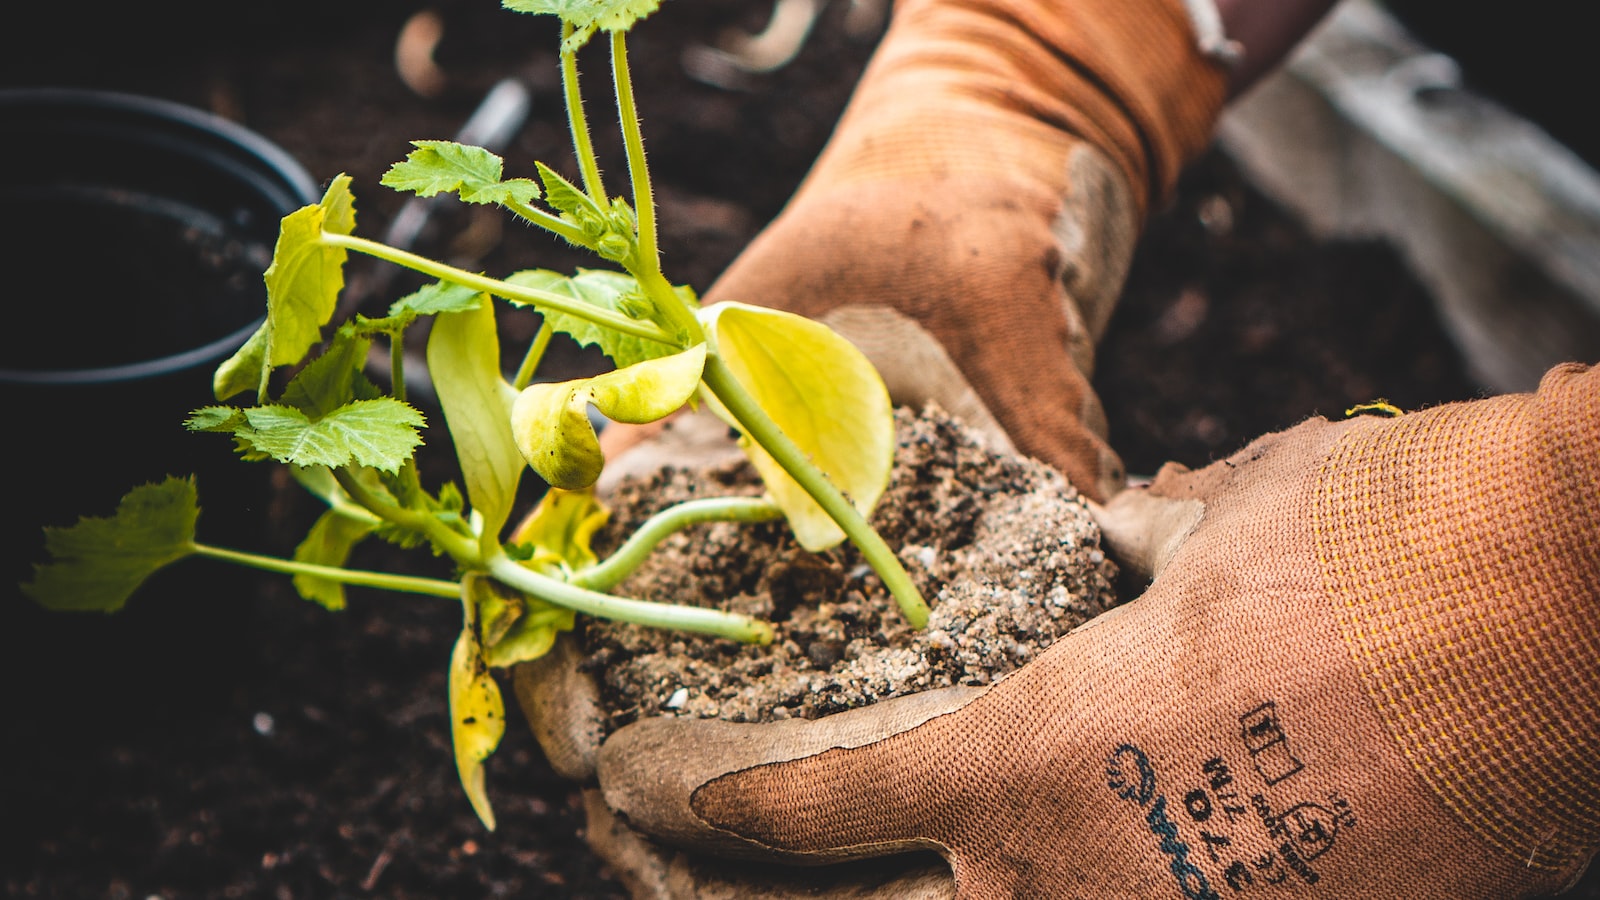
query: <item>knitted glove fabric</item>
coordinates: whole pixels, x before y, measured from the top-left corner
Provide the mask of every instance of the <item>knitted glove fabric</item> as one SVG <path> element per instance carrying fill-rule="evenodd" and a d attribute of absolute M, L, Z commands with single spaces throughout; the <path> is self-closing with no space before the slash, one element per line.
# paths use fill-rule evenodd
<path fill-rule="evenodd" d="M 1127 490 L 1111 505 L 1152 504 L 1191 512 L 1144 596 L 1088 623 L 997 686 L 911 696 L 815 721 L 752 725 L 667 719 L 642 721 L 616 732 L 600 750 L 599 775 L 607 803 L 635 827 L 691 849 L 816 863 L 931 848 L 949 859 L 961 897 L 1219 897 L 1254 888 L 1272 897 L 1510 898 L 1550 893 L 1575 881 L 1600 842 L 1600 370 L 1573 365 L 1550 370 L 1536 393 L 1453 404 L 1391 418 L 1306 421 L 1197 472 L 1168 466 L 1148 488 Z"/>
<path fill-rule="evenodd" d="M 1226 72 L 1200 52 L 1188 16 L 1179 0 L 903 0 L 829 143 L 788 206 L 712 287 L 707 298 L 779 307 L 828 321 L 868 351 L 900 402 L 914 402 L 928 392 L 916 345 L 949 358 L 1018 448 L 1059 467 L 1085 495 L 1104 500 L 1124 484 L 1122 465 L 1106 444 L 1104 414 L 1088 383 L 1095 342 L 1106 326 L 1147 210 L 1165 199 L 1182 165 L 1206 145 L 1226 92 Z M 974 419 L 958 403 L 939 397 L 946 407 Z"/>

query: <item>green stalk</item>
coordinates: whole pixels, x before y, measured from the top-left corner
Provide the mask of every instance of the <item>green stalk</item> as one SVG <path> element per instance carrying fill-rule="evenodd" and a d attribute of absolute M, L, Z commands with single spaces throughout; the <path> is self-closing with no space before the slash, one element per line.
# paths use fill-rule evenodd
<path fill-rule="evenodd" d="M 512 383 L 512 387 L 519 392 L 530 384 L 552 339 L 554 331 L 547 321 L 542 323 L 540 328 L 522 361 Z"/>
<path fill-rule="evenodd" d="M 546 307 L 578 317 L 615 331 L 674 347 L 682 348 L 680 342 L 652 322 L 642 321 L 552 292 L 517 285 L 463 270 L 374 241 L 353 236 L 322 232 L 321 243 L 367 254 L 440 279 L 529 305 Z"/>
<path fill-rule="evenodd" d="M 703 379 L 748 436 L 762 446 L 778 463 L 839 525 L 877 573 L 896 600 L 908 623 L 919 629 L 926 625 L 929 611 L 925 601 L 894 553 L 860 513 L 776 424 L 745 389 L 716 353 L 707 356 Z"/>
<path fill-rule="evenodd" d="M 452 529 L 433 515 L 397 506 L 385 501 L 366 488 L 346 469 L 335 469 L 331 471 L 340 486 L 356 502 L 384 520 L 423 534 L 452 557 L 463 569 L 478 567 L 482 555 L 475 540 Z"/>
<path fill-rule="evenodd" d="M 389 334 L 389 350 L 392 392 L 393 398 L 405 403 L 406 397 L 406 388 L 404 370 L 404 347 L 403 332 Z"/>
<path fill-rule="evenodd" d="M 508 199 L 502 202 L 505 207 L 531 223 L 553 233 L 575 245 L 586 246 L 584 234 L 581 229 L 569 222 L 541 209 Z"/>
<path fill-rule="evenodd" d="M 606 199 L 596 157 L 592 147 L 581 95 L 576 57 L 576 51 L 569 52 L 565 50 L 566 43 L 575 30 L 571 23 L 563 22 L 562 33 L 563 49 L 559 56 L 560 60 L 565 104 L 569 119 L 569 128 L 584 187 L 591 199 L 604 206 Z"/>
<path fill-rule="evenodd" d="M 323 578 L 347 584 L 459 600 L 461 588 L 457 582 L 312 564 L 211 546 L 197 543 L 193 545 L 198 555 L 258 569 L 293 575 L 304 575 Z"/>
<path fill-rule="evenodd" d="M 713 609 L 651 602 L 608 595 L 576 586 L 535 572 L 520 565 L 502 553 L 488 559 L 488 573 L 508 586 L 545 601 L 595 617 L 631 622 L 642 626 L 703 633 L 746 643 L 766 644 L 771 642 L 774 633 L 770 624 L 750 617 Z"/>
<path fill-rule="evenodd" d="M 630 269 L 646 293 L 661 311 L 672 329 L 685 337 L 691 346 L 704 340 L 703 332 L 695 315 L 678 296 L 661 272 L 656 227 L 655 207 L 639 119 L 636 108 L 627 57 L 626 32 L 612 32 L 611 50 L 614 87 L 632 189 L 637 228 L 636 266 Z"/>
<path fill-rule="evenodd" d="M 572 585 L 599 591 L 608 591 L 623 581 L 640 566 L 659 543 L 672 534 L 692 525 L 711 521 L 758 522 L 771 521 L 782 517 L 782 511 L 768 499 L 748 497 L 715 497 L 686 501 L 663 510 L 648 519 L 608 558 L 595 566 L 578 573 L 568 581 Z"/>

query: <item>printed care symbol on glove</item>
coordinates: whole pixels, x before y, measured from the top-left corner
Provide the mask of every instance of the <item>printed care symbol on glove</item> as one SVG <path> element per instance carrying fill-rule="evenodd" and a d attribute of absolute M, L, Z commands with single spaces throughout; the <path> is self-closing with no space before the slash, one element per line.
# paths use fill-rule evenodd
<path fill-rule="evenodd" d="M 1301 803 L 1286 810 L 1276 817 L 1286 830 L 1288 838 L 1294 842 L 1296 850 L 1300 858 L 1307 861 L 1314 860 L 1333 846 L 1334 840 L 1341 826 L 1353 827 L 1355 823 L 1354 813 L 1348 801 L 1334 794 L 1328 807 L 1313 803 Z"/>
<path fill-rule="evenodd" d="M 1240 716 L 1242 740 L 1258 772 L 1268 787 L 1278 784 L 1301 771 L 1304 764 L 1290 752 L 1286 736 L 1278 719 L 1274 701 L 1268 701 Z"/>
<path fill-rule="evenodd" d="M 1191 847 L 1181 839 L 1176 822 L 1168 815 L 1167 796 L 1156 792 L 1155 774 L 1146 754 L 1134 744 L 1122 744 L 1109 755 L 1106 768 L 1107 786 L 1121 799 L 1131 801 L 1146 811 L 1145 822 L 1151 833 L 1160 839 L 1159 850 L 1169 858 L 1169 868 L 1182 895 L 1190 900 L 1221 900 L 1204 873 L 1189 858 Z"/>

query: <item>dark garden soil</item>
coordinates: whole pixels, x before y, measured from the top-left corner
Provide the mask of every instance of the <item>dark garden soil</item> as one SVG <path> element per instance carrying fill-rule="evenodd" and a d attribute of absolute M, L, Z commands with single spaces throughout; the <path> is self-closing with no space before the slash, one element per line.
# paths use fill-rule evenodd
<path fill-rule="evenodd" d="M 199 563 L 153 587 L 114 620 L 43 617 L 8 594 L 0 631 L 5 697 L 0 742 L 0 889 L 6 896 L 79 898 L 620 897 L 623 891 L 585 848 L 577 792 L 551 773 L 516 710 L 488 777 L 500 829 L 484 832 L 461 793 L 452 764 L 445 704 L 445 668 L 461 617 L 457 604 L 353 591 L 349 610 L 332 614 L 297 599 L 285 580 Z M 1384 246 L 1317 243 L 1242 180 L 1220 153 L 1193 165 L 1174 204 L 1152 222 L 1101 356 L 1098 384 L 1111 416 L 1112 436 L 1133 473 L 1151 473 L 1167 458 L 1199 466 L 1263 432 L 1379 397 L 1409 408 L 1477 395 L 1421 289 Z M 498 78 L 521 75 L 535 87 L 533 116 L 505 152 L 511 174 L 528 174 L 535 158 L 569 171 L 549 23 L 501 11 L 493 0 L 440 0 L 444 31 L 434 59 L 447 78 L 442 94 L 422 98 L 395 74 L 395 37 L 420 4 L 409 0 L 294 0 L 248 5 L 175 0 L 151 3 L 12 4 L 0 29 L 0 84 L 82 85 L 152 94 L 215 110 L 276 140 L 323 182 L 343 171 L 353 175 L 361 234 L 380 235 L 402 201 L 377 182 L 413 139 L 450 138 Z M 768 5 L 750 0 L 673 0 L 633 40 L 636 84 L 661 208 L 665 263 L 673 278 L 704 288 L 783 202 L 823 143 L 878 33 L 846 34 L 843 4 L 832 4 L 794 64 L 727 89 L 686 76 L 679 53 L 731 26 L 762 27 Z M 419 248 L 492 273 L 537 265 L 566 271 L 591 261 L 534 233 L 445 207 Z M 285 554 L 316 510 L 287 488 L 260 518 L 256 548 Z M 614 172 L 622 169 L 604 106 L 590 110 L 601 154 Z M 601 359 L 563 347 L 561 360 L 574 374 L 600 370 Z M 380 568 L 391 551 L 372 546 L 354 562 Z M 590 64 L 597 98 L 608 79 L 601 55 Z M 29 490 L 27 472 L 6 472 L 13 489 Z M 7 440 L 43 423 L 10 423 Z M 434 435 L 428 453 L 447 452 L 445 437 Z M 214 497 L 207 516 L 227 515 Z"/>

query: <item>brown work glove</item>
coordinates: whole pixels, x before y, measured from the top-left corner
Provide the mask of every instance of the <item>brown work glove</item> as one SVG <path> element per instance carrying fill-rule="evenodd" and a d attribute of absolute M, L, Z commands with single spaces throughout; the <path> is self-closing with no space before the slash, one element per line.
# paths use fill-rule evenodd
<path fill-rule="evenodd" d="M 1019 450 L 1057 466 L 1087 496 L 1103 501 L 1124 484 L 1121 464 L 1105 442 L 1105 418 L 1088 382 L 1095 343 L 1107 324 L 1147 209 L 1164 200 L 1182 165 L 1207 144 L 1226 89 L 1226 71 L 1202 53 L 1182 0 L 899 0 L 893 20 L 825 150 L 787 207 L 712 287 L 707 298 L 783 308 L 828 322 L 864 349 L 882 371 L 897 401 L 915 403 L 934 396 L 951 412 L 982 429 L 994 418 Z M 928 377 L 930 358 L 950 359 L 977 393 Z"/>
<path fill-rule="evenodd" d="M 600 750 L 599 777 L 606 802 L 634 826 L 690 849 L 819 864 L 922 848 L 947 857 L 961 897 L 1192 897 L 1515 898 L 1552 892 L 1574 881 L 1600 843 L 1600 369 L 1568 365 L 1550 371 L 1537 393 L 1454 404 L 1392 418 L 1318 419 L 1264 438 L 1202 471 L 1165 468 L 1148 488 L 1126 490 L 1106 511 L 1107 536 L 1157 569 L 1144 596 L 1085 625 L 995 687 L 918 695 L 810 722 L 747 725 L 676 719 L 642 720 L 615 733 Z"/>

